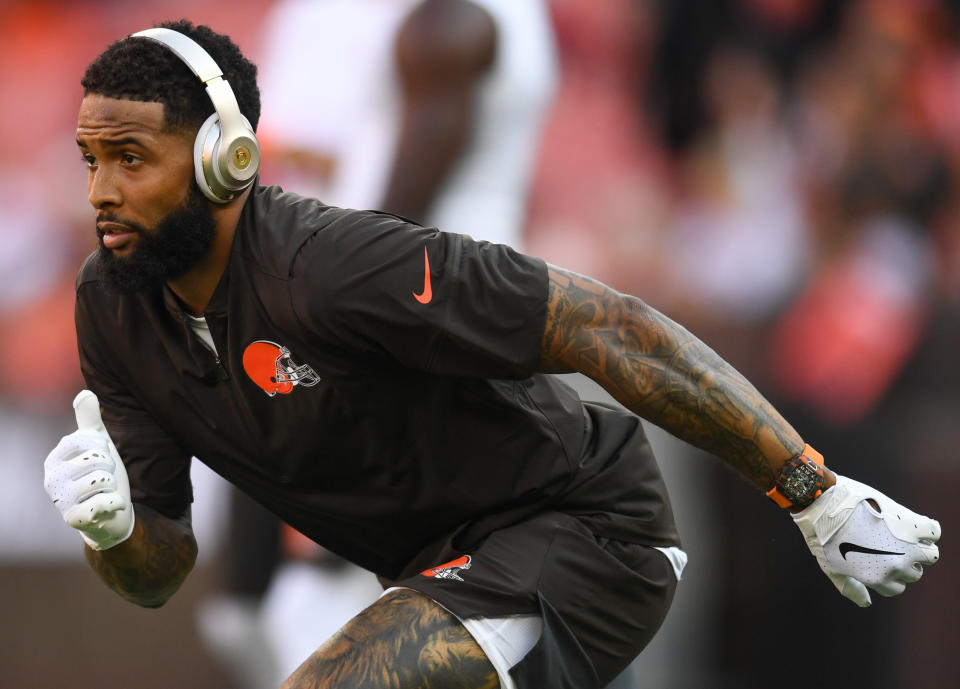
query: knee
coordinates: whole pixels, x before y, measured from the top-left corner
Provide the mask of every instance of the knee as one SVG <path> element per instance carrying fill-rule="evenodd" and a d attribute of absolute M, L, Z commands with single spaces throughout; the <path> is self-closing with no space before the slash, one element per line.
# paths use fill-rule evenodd
<path fill-rule="evenodd" d="M 354 618 L 304 662 L 283 685 L 280 689 L 355 689 L 362 686 L 371 689 L 411 689 L 424 686 L 446 686 L 467 689 L 495 689 L 498 685 L 496 673 L 483 652 L 456 617 L 422 594 L 402 589 L 383 597 Z"/>

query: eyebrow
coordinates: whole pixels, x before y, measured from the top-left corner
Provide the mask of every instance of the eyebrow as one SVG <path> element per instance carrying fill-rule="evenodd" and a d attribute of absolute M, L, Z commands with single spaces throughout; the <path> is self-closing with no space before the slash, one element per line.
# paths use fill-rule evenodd
<path fill-rule="evenodd" d="M 102 139 L 101 144 L 108 147 L 121 147 L 127 145 L 134 145 L 142 147 L 146 147 L 143 141 L 135 137 L 128 136 L 115 139 Z M 79 147 L 86 147 L 86 145 L 80 141 L 80 137 L 77 137 L 76 142 Z"/>

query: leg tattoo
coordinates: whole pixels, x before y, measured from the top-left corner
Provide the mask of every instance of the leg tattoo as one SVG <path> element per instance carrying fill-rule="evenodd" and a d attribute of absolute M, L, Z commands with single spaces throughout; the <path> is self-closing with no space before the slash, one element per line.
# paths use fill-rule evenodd
<path fill-rule="evenodd" d="M 284 684 L 282 689 L 498 689 L 500 685 L 496 672 L 483 652 L 456 617 L 422 594 L 409 590 L 398 590 L 382 598 L 355 617 L 305 661 Z"/>

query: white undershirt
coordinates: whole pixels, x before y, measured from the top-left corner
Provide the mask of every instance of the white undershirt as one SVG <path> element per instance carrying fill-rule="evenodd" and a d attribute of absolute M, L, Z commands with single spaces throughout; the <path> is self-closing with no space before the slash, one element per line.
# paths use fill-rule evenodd
<path fill-rule="evenodd" d="M 189 326 L 194 333 L 211 351 L 216 357 L 218 355 L 216 348 L 208 325 L 204 317 L 194 317 L 188 314 L 185 314 Z"/>

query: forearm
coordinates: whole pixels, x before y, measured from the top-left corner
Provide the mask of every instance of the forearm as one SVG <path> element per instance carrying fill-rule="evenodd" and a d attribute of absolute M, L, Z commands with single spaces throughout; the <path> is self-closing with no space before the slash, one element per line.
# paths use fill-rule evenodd
<path fill-rule="evenodd" d="M 744 377 L 690 332 L 634 297 L 620 294 L 591 279 L 551 268 L 549 328 L 544 338 L 542 365 L 546 370 L 574 369 L 592 378 L 630 410 L 691 444 L 721 457 L 761 489 L 771 488 L 781 466 L 805 447 L 800 435 Z M 577 306 L 571 309 L 563 300 L 575 301 Z"/>
<path fill-rule="evenodd" d="M 189 513 L 179 520 L 170 519 L 143 505 L 135 505 L 136 519 L 133 533 L 129 539 L 108 550 L 96 551 L 86 546 L 85 553 L 88 563 L 106 585 L 129 601 L 144 607 L 158 607 L 163 605 L 179 588 L 193 567 L 197 554 L 197 546 L 190 523 Z"/>

